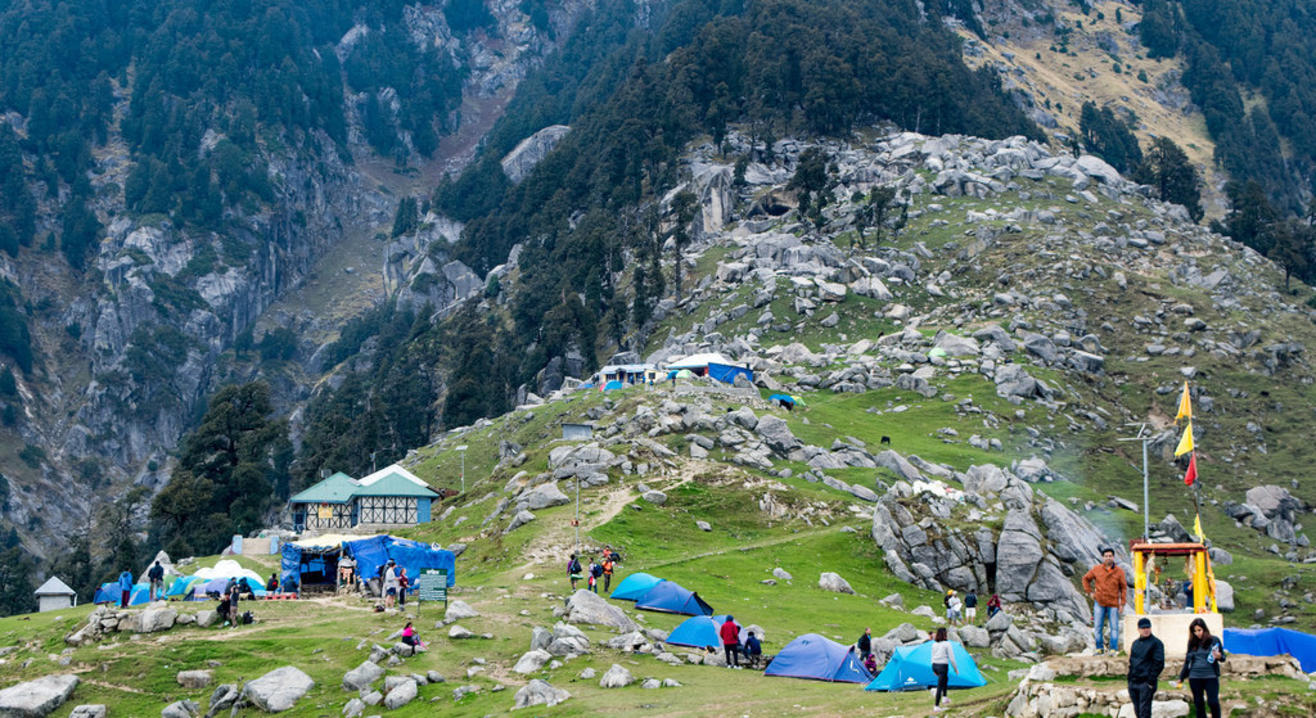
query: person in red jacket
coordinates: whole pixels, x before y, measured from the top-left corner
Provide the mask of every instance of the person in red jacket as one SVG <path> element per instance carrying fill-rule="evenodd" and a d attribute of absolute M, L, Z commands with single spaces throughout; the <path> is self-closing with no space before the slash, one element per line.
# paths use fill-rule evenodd
<path fill-rule="evenodd" d="M 732 616 L 728 615 L 725 621 L 719 629 L 719 635 L 723 643 L 725 654 L 725 658 L 728 668 L 734 667 L 738 668 L 739 640 L 739 634 L 740 628 L 734 621 Z"/>

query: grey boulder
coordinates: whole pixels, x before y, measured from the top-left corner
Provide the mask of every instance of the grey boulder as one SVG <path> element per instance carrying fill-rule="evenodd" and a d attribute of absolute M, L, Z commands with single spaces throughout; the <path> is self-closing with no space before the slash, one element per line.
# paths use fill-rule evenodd
<path fill-rule="evenodd" d="M 70 674 L 47 675 L 32 681 L 20 683 L 0 691 L 0 715 L 9 718 L 43 718 L 64 703 L 71 695 L 79 683 L 78 676 Z"/>
<path fill-rule="evenodd" d="M 567 622 L 609 626 L 623 633 L 637 630 L 638 626 L 617 607 L 608 603 L 598 595 L 585 589 L 580 589 L 567 600 Z"/>
<path fill-rule="evenodd" d="M 825 590 L 838 593 L 854 594 L 855 592 L 848 582 L 838 574 L 833 572 L 824 572 L 820 574 L 819 587 Z"/>
<path fill-rule="evenodd" d="M 599 683 L 600 687 L 605 688 L 618 688 L 627 686 L 634 683 L 635 679 L 627 669 L 617 664 L 613 664 L 611 668 L 604 674 Z"/>
<path fill-rule="evenodd" d="M 268 712 L 278 712 L 290 709 L 314 686 L 314 681 L 304 672 L 293 666 L 285 666 L 269 672 L 258 678 L 245 684 L 243 694 L 251 703 Z"/>
<path fill-rule="evenodd" d="M 565 701 L 570 698 L 570 694 L 565 690 L 554 687 L 545 681 L 538 679 L 534 679 L 515 693 L 515 704 L 513 710 L 538 705 L 554 706 Z"/>

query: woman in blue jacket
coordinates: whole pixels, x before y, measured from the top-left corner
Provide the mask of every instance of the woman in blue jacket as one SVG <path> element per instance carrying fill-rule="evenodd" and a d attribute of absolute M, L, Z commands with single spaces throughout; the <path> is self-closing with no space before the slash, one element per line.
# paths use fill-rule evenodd
<path fill-rule="evenodd" d="M 1212 636 L 1204 620 L 1196 617 L 1190 624 L 1186 656 L 1180 673 L 1178 685 L 1181 689 L 1184 679 L 1189 681 L 1196 711 L 1195 715 L 1201 718 L 1206 718 L 1205 708 L 1209 707 L 1212 718 L 1220 718 L 1219 685 L 1220 666 L 1227 658 L 1222 643 L 1218 637 Z"/>

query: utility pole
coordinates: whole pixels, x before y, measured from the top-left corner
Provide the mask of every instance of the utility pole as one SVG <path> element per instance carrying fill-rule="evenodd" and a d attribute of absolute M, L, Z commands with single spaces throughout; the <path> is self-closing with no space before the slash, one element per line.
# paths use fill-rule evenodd
<path fill-rule="evenodd" d="M 454 448 L 460 453 L 461 461 L 461 492 L 464 496 L 465 490 L 465 482 L 464 478 L 465 470 L 464 466 L 465 454 L 468 448 L 468 445 L 460 445 Z"/>
<path fill-rule="evenodd" d="M 577 554 L 580 554 L 580 523 L 579 519 L 580 513 L 580 478 L 578 474 L 575 478 L 576 497 L 575 518 L 574 522 L 575 528 L 575 541 Z"/>
<path fill-rule="evenodd" d="M 1137 426 L 1136 436 L 1121 438 L 1116 439 L 1123 442 L 1136 441 L 1141 443 L 1142 447 L 1143 500 L 1144 518 L 1144 524 L 1143 539 L 1148 542 L 1150 538 L 1149 528 L 1150 524 L 1149 495 L 1148 460 L 1148 443 L 1154 438 L 1148 433 L 1146 423 L 1138 423 L 1130 422 L 1125 425 L 1132 427 Z"/>

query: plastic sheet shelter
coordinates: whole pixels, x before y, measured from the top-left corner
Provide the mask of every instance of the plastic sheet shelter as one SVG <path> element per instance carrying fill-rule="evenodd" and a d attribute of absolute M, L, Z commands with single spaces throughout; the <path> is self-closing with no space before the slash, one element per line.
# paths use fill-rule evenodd
<path fill-rule="evenodd" d="M 744 376 L 751 384 L 754 379 L 754 375 L 753 371 L 746 367 L 714 362 L 710 362 L 707 366 L 707 375 L 712 378 L 721 382 L 729 384 L 734 384 L 737 376 Z"/>
<path fill-rule="evenodd" d="M 765 671 L 765 675 L 861 684 L 868 684 L 874 677 L 863 667 L 857 652 L 850 646 L 846 646 L 811 632 L 795 638 L 775 656 Z"/>
<path fill-rule="evenodd" d="M 931 661 L 933 640 L 919 645 L 897 647 L 892 656 L 880 673 L 865 688 L 870 691 L 897 691 L 922 689 L 937 686 L 937 678 L 932 669 Z M 950 672 L 948 683 L 950 688 L 972 688 L 986 685 L 986 681 L 977 667 L 974 660 L 961 643 L 950 641 L 957 669 Z"/>
<path fill-rule="evenodd" d="M 378 536 L 373 538 L 343 543 L 343 550 L 357 562 L 358 575 L 366 579 L 377 577 L 381 567 L 391 558 L 399 567 L 406 568 L 408 577 L 415 583 L 425 569 L 443 569 L 447 571 L 447 586 L 455 586 L 455 557 L 452 552 L 423 543 L 387 536 Z"/>
<path fill-rule="evenodd" d="M 1316 635 L 1289 629 L 1275 627 L 1264 629 L 1224 629 L 1222 639 L 1227 651 L 1240 654 L 1259 656 L 1269 656 L 1290 655 L 1298 660 L 1303 671 L 1307 673 L 1316 672 Z"/>

